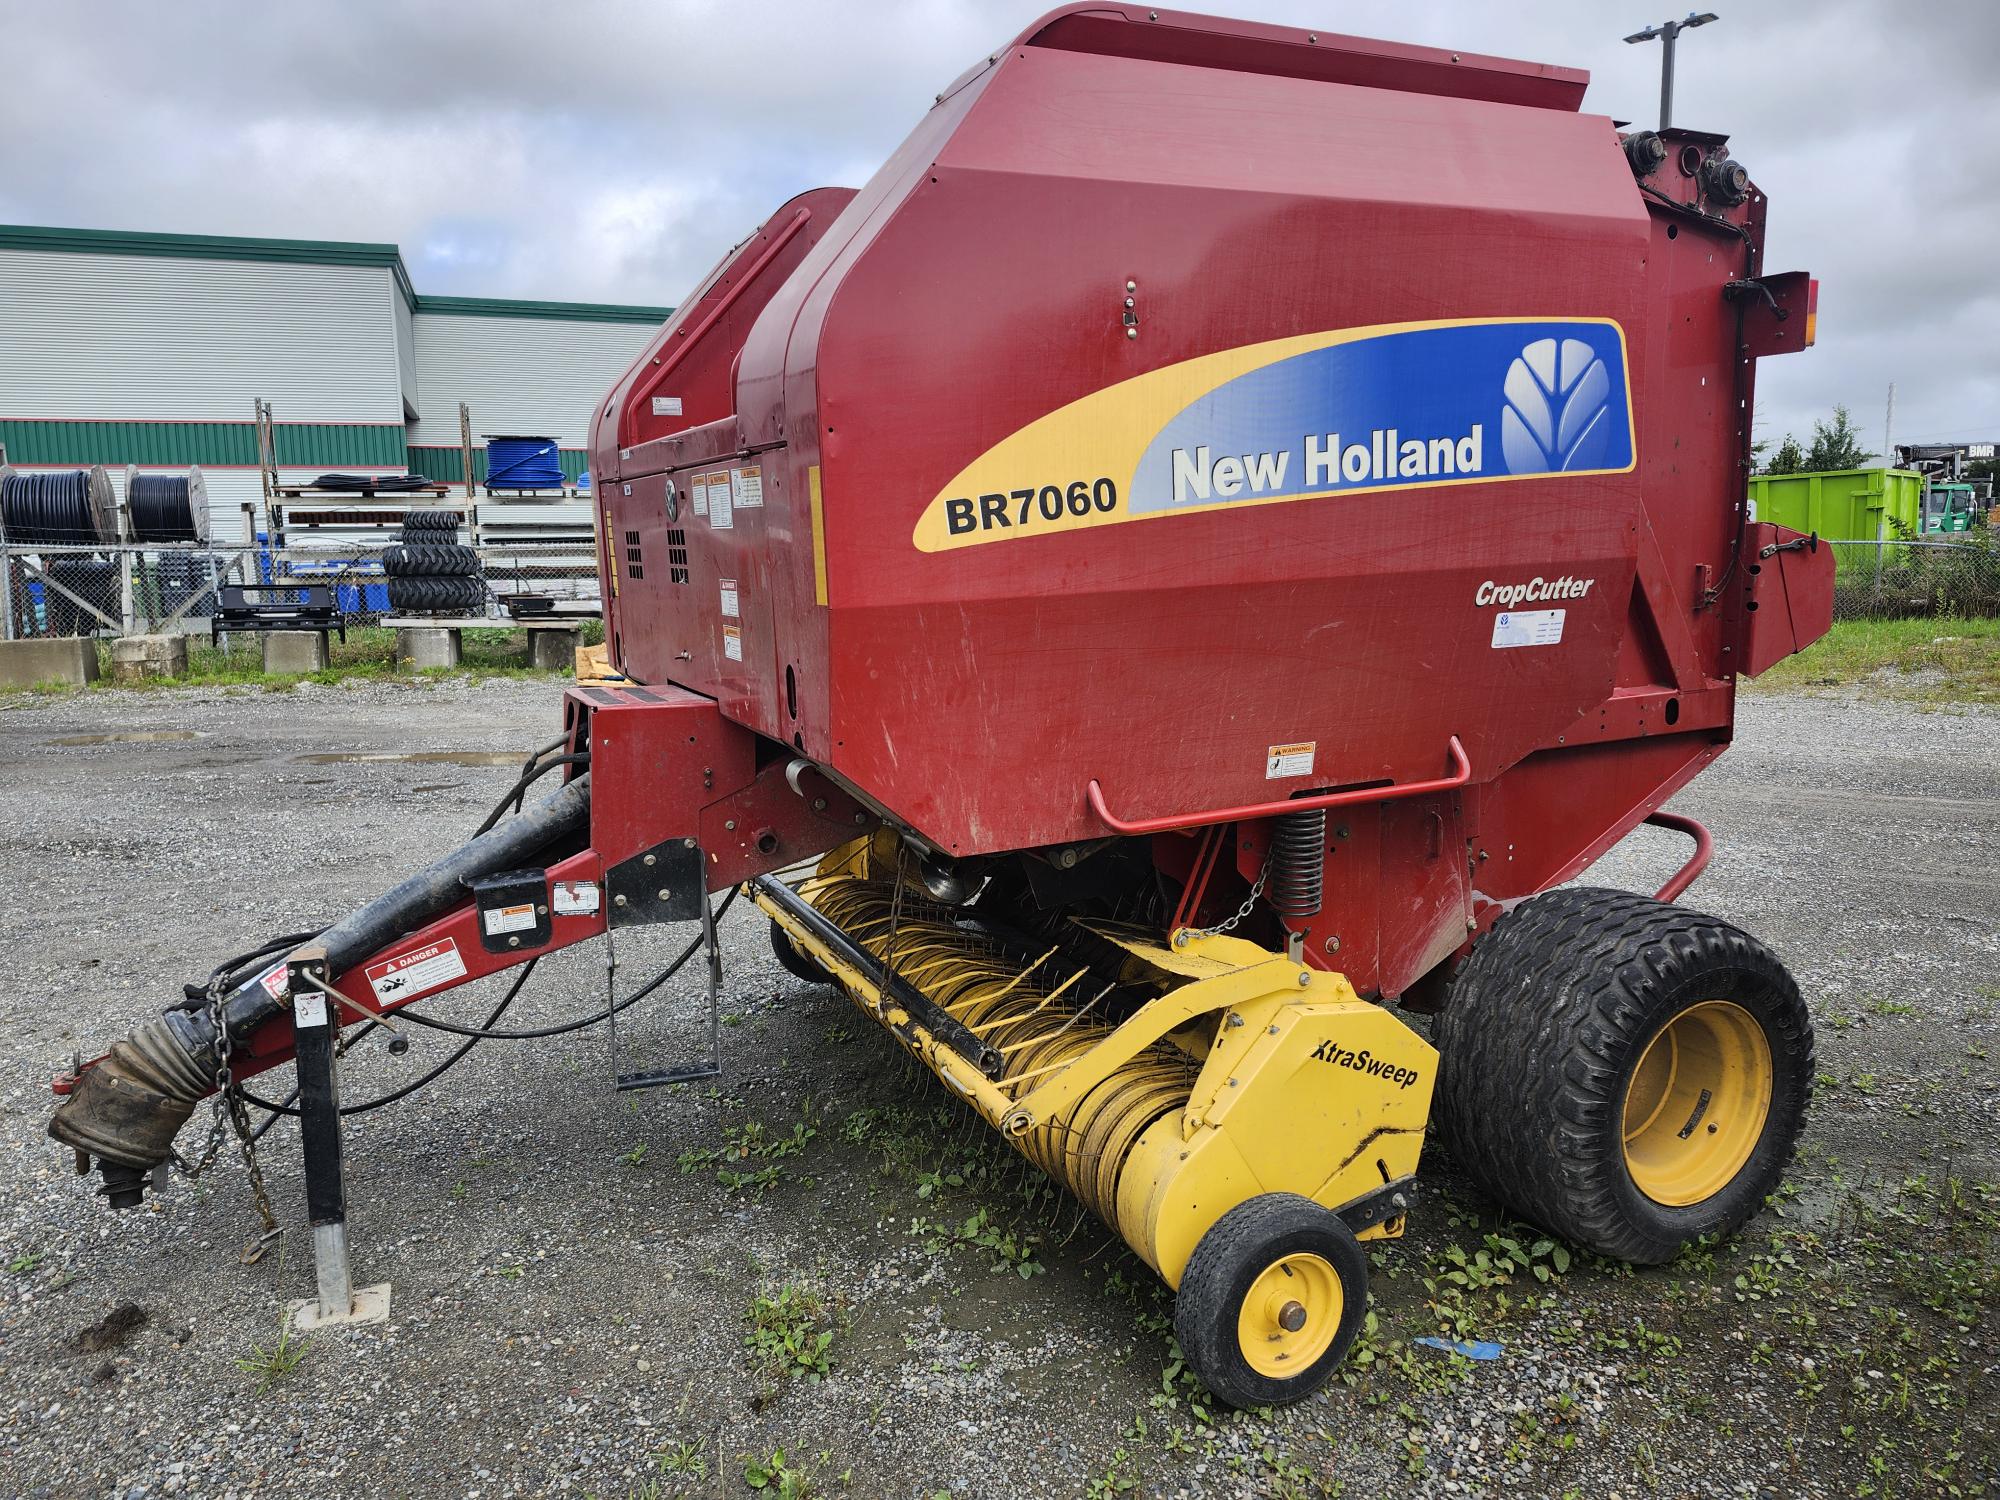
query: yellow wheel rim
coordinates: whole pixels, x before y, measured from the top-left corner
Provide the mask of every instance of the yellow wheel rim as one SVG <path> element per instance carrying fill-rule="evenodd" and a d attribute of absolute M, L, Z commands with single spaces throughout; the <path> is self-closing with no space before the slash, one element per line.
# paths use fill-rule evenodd
<path fill-rule="evenodd" d="M 1774 1091 L 1770 1047 L 1761 1026 L 1745 1009 L 1729 1001 L 1705 1001 L 1675 1015 L 1645 1049 L 1627 1087 L 1623 1112 L 1623 1141 L 1626 1166 L 1635 1185 L 1649 1198 L 1668 1207 L 1702 1202 L 1721 1191 L 1743 1169 L 1764 1129 Z"/>
<path fill-rule="evenodd" d="M 1278 1260 L 1257 1276 L 1240 1306 L 1238 1324 L 1239 1344 L 1246 1362 L 1260 1376 L 1281 1379 L 1303 1374 L 1326 1352 L 1336 1338 L 1344 1308 L 1344 1294 L 1338 1273 L 1326 1259 L 1314 1254 L 1298 1254 Z"/>

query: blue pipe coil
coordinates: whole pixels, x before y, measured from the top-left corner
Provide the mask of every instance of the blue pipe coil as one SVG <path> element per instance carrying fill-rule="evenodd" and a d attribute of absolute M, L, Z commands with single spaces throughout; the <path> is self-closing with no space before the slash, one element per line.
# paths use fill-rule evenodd
<path fill-rule="evenodd" d="M 487 439 L 487 489 L 559 489 L 565 487 L 556 440 L 547 437 L 495 436 Z"/>

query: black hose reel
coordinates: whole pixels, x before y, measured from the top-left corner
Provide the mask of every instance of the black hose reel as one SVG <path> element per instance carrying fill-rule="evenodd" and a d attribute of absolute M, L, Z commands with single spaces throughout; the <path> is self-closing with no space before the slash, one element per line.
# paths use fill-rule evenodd
<path fill-rule="evenodd" d="M 130 540 L 147 545 L 182 544 L 206 545 L 210 539 L 210 516 L 205 480 L 197 467 L 178 474 L 144 473 L 135 466 L 128 466 L 125 477 L 124 496 Z"/>

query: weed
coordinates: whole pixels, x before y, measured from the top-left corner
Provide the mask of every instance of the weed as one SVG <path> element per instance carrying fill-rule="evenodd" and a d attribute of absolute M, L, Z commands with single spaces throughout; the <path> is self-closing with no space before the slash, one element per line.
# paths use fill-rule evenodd
<path fill-rule="evenodd" d="M 15 1256 L 7 1264 L 7 1270 L 13 1275 L 24 1275 L 33 1271 L 45 1258 L 46 1253 L 41 1251 L 28 1251 Z"/>
<path fill-rule="evenodd" d="M 687 1476 L 698 1480 L 708 1477 L 708 1464 L 703 1452 L 703 1444 L 682 1442 L 671 1450 L 664 1450 L 655 1456 L 661 1473 Z"/>
<path fill-rule="evenodd" d="M 280 1315 L 280 1336 L 270 1349 L 254 1344 L 250 1354 L 237 1357 L 234 1362 L 239 1369 L 260 1376 L 262 1391 L 268 1391 L 303 1360 L 310 1348 L 310 1341 L 303 1338 L 294 1338 L 289 1311 Z"/>
<path fill-rule="evenodd" d="M 1041 1235 L 1000 1228 L 986 1207 L 981 1206 L 958 1225 L 913 1218 L 907 1232 L 925 1239 L 927 1249 L 936 1254 L 952 1246 L 969 1246 L 984 1251 L 994 1271 L 1011 1271 L 1025 1279 L 1044 1272 L 1046 1268 L 1036 1257 L 1036 1250 L 1041 1241 Z"/>
<path fill-rule="evenodd" d="M 683 1175 L 709 1169 L 719 1183 L 735 1192 L 751 1188 L 763 1193 L 782 1179 L 783 1171 L 778 1162 L 802 1154 L 817 1134 L 817 1126 L 809 1109 L 806 1118 L 794 1124 L 789 1134 L 773 1136 L 761 1121 L 749 1121 L 727 1137 L 720 1147 L 684 1151 L 677 1160 Z"/>
<path fill-rule="evenodd" d="M 1103 1473 L 1089 1478 L 1085 1493 L 1089 1500 L 1105 1500 L 1138 1489 L 1139 1481 L 1130 1471 L 1130 1456 L 1124 1447 L 1120 1446 L 1114 1452 Z"/>
<path fill-rule="evenodd" d="M 648 1147 L 646 1142 L 642 1141 L 635 1145 L 631 1150 L 621 1155 L 620 1160 L 626 1164 L 635 1167 L 643 1166 L 647 1158 Z"/>
<path fill-rule="evenodd" d="M 807 1500 L 819 1493 L 817 1485 L 803 1468 L 793 1466 L 782 1447 L 777 1447 L 764 1457 L 748 1454 L 743 1455 L 743 1479 L 752 1490 L 768 1491 L 782 1500 Z"/>
<path fill-rule="evenodd" d="M 755 1352 L 762 1364 L 776 1374 L 801 1378 L 814 1383 L 831 1372 L 830 1349 L 835 1337 L 836 1318 L 818 1295 L 805 1288 L 789 1284 L 752 1297 L 745 1312 L 749 1328 L 744 1344 Z"/>

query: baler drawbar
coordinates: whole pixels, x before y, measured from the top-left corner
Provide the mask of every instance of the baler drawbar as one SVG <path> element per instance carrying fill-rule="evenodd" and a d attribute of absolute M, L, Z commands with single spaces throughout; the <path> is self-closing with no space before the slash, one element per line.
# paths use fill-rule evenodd
<path fill-rule="evenodd" d="M 385 1025 L 427 999 L 626 927 L 700 921 L 715 984 L 714 892 L 744 891 L 794 976 L 839 988 L 975 1113 L 1112 1228 L 1176 1291 L 1176 1333 L 1199 1378 L 1235 1404 L 1297 1401 L 1331 1378 L 1366 1313 L 1366 1242 L 1403 1232 L 1427 1129 L 1506 1208 L 1596 1252 L 1650 1265 L 1754 1215 L 1790 1161 L 1814 1070 L 1810 1020 L 1784 965 L 1745 932 L 1673 904 L 1711 858 L 1707 830 L 1662 806 L 1730 743 L 1737 681 L 1812 643 L 1831 623 L 1832 555 L 1745 510 L 1756 360 L 1811 344 L 1816 284 L 1761 267 L 1766 200 L 1717 134 L 1620 130 L 1580 109 L 1586 77 L 1570 69 L 1112 4 L 1058 9 L 959 78 L 866 187 L 801 193 L 723 258 L 595 411 L 592 452 L 607 638 L 625 684 L 571 687 L 562 729 L 472 841 L 325 931 L 273 940 L 59 1081 L 51 1134 L 99 1167 L 114 1206 L 136 1204 L 201 1100 L 242 1123 L 254 1074 L 304 1054 L 301 1028 Z M 1690 835 L 1693 856 L 1653 897 L 1571 884 L 1642 822 Z"/>

